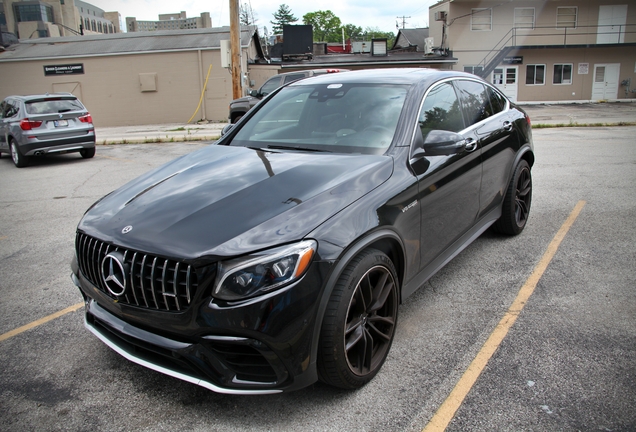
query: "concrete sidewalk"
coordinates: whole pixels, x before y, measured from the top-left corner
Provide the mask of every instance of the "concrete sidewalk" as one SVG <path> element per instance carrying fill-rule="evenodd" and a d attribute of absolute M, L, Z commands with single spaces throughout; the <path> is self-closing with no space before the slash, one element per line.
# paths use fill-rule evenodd
<path fill-rule="evenodd" d="M 563 125 L 605 125 L 636 124 L 636 102 L 608 102 L 604 103 L 578 103 L 556 104 L 543 103 L 539 104 L 518 104 L 529 114 L 533 127 Z"/>
<path fill-rule="evenodd" d="M 199 141 L 214 141 L 220 137 L 222 128 L 228 123 L 199 123 L 192 124 L 172 123 L 170 124 L 144 125 L 136 126 L 101 127 L 96 126 L 96 130 L 97 144 L 153 143 L 158 142 L 176 142 Z"/>
<path fill-rule="evenodd" d="M 607 103 L 571 103 L 567 104 L 529 103 L 519 105 L 529 114 L 533 127 L 563 125 L 601 125 L 636 124 L 636 102 L 609 102 Z M 208 141 L 213 141 L 219 138 L 221 130 L 227 123 L 200 123 L 190 124 L 175 123 L 169 124 L 109 127 L 96 127 L 97 144 L 114 144 L 137 143 L 166 142 Z"/>

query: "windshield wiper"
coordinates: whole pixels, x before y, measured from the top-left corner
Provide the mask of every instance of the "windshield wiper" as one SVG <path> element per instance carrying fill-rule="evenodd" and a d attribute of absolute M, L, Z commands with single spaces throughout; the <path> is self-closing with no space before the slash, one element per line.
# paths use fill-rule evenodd
<path fill-rule="evenodd" d="M 272 145 L 268 145 L 267 147 L 268 149 L 287 150 L 307 151 L 308 152 L 332 152 L 328 150 L 327 150 L 311 148 L 296 146 L 292 146 Z"/>

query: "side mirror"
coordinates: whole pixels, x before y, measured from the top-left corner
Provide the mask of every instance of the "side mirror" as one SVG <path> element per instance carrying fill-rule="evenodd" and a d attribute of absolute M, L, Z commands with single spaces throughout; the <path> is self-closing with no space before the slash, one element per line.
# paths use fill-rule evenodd
<path fill-rule="evenodd" d="M 256 90 L 253 89 L 249 91 L 249 95 L 253 97 L 257 97 L 259 96 L 259 92 L 260 91 Z"/>
<path fill-rule="evenodd" d="M 230 123 L 228 124 L 222 128 L 221 132 L 221 136 L 223 136 L 229 132 L 234 126 L 234 124 Z"/>
<path fill-rule="evenodd" d="M 430 130 L 423 142 L 422 148 L 425 156 L 448 155 L 452 155 L 460 153 L 466 149 L 467 142 L 464 137 L 454 132 L 439 130 Z"/>

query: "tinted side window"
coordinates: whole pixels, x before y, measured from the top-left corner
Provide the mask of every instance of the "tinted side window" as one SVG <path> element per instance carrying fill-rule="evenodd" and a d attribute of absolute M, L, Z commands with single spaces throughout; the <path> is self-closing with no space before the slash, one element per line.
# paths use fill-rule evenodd
<path fill-rule="evenodd" d="M 294 74 L 285 76 L 284 81 L 284 83 L 287 83 L 301 79 L 305 77 L 305 75 L 304 73 L 300 73 L 298 74 Z"/>
<path fill-rule="evenodd" d="M 486 88 L 483 84 L 475 81 L 459 80 L 454 83 L 458 88 L 468 127 L 487 118 L 492 114 L 492 110 Z"/>
<path fill-rule="evenodd" d="M 280 81 L 281 77 L 277 76 L 272 78 L 265 83 L 261 88 L 260 92 L 264 96 L 270 93 L 276 89 L 281 85 Z"/>
<path fill-rule="evenodd" d="M 493 115 L 504 110 L 506 106 L 506 101 L 504 97 L 497 91 L 491 87 L 486 86 L 488 93 L 490 101 L 491 106 L 493 111 Z"/>
<path fill-rule="evenodd" d="M 418 121 L 421 132 L 424 139 L 431 130 L 442 130 L 458 132 L 464 129 L 464 123 L 457 95 L 452 85 L 448 83 L 443 83 L 433 88 L 427 95 L 421 110 Z"/>
<path fill-rule="evenodd" d="M 7 101 L 6 104 L 3 109 L 3 117 L 5 118 L 9 118 L 14 116 L 17 115 L 18 111 L 17 107 L 9 101 Z"/>
<path fill-rule="evenodd" d="M 6 103 L 4 100 L 1 104 L 0 102 L 0 118 L 4 118 L 5 117 L 4 112 L 6 107 Z"/>

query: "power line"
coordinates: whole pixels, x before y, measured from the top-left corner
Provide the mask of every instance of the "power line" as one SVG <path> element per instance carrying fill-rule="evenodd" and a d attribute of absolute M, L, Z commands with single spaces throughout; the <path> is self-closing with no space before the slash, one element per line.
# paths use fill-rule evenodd
<path fill-rule="evenodd" d="M 411 16 L 405 16 L 399 17 L 398 15 L 397 19 L 402 19 L 402 29 L 404 29 L 406 24 L 405 19 L 409 18 L 410 20 Z M 396 28 L 399 28 L 397 21 L 396 22 Z"/>

